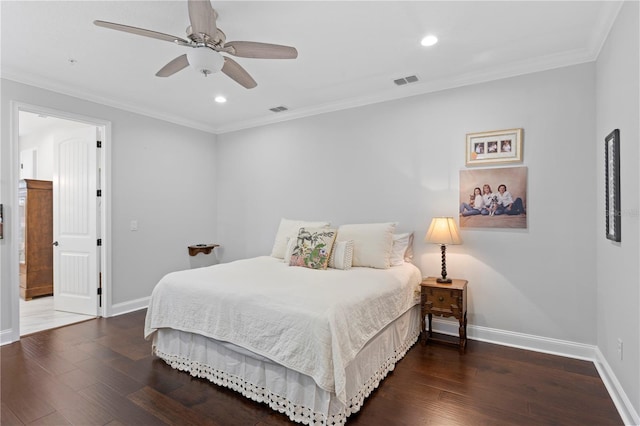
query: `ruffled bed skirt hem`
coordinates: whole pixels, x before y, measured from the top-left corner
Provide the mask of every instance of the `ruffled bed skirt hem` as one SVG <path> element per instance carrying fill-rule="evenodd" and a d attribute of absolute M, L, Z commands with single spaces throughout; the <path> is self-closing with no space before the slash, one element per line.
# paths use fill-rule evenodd
<path fill-rule="evenodd" d="M 175 369 L 187 372 L 193 376 L 206 379 L 217 385 L 231 389 L 254 401 L 267 404 L 273 410 L 287 415 L 291 421 L 308 425 L 344 425 L 348 417 L 360 410 L 365 400 L 403 357 L 418 339 L 420 323 L 419 306 L 415 306 L 373 338 L 346 368 L 347 402 L 341 402 L 334 393 L 320 388 L 310 376 L 302 374 L 228 343 L 216 341 L 203 336 L 171 329 L 160 329 L 153 336 L 153 353 Z"/>

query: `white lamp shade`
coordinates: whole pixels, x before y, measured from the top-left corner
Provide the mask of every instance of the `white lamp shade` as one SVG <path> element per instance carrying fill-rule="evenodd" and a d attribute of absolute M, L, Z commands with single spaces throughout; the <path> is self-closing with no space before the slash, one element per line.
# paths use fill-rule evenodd
<path fill-rule="evenodd" d="M 462 240 L 456 223 L 454 217 L 437 217 L 432 219 L 432 221 L 425 237 L 425 241 L 438 244 L 451 245 L 462 244 Z"/>
<path fill-rule="evenodd" d="M 187 54 L 187 59 L 190 65 L 199 73 L 208 74 L 219 72 L 222 68 L 224 64 L 224 57 L 219 53 L 213 50 L 206 48 L 192 48 Z"/>

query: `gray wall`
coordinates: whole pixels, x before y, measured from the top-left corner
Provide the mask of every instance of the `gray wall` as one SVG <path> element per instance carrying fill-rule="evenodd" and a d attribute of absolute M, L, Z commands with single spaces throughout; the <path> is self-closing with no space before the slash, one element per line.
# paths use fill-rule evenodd
<path fill-rule="evenodd" d="M 482 327 L 593 345 L 596 341 L 596 233 L 593 229 L 598 214 L 594 208 L 601 193 L 596 191 L 595 150 L 587 148 L 595 133 L 595 67 L 592 63 L 343 111 L 218 136 L 218 232 L 224 261 L 269 253 L 280 218 L 331 220 L 333 224 L 398 221 L 400 231 L 415 231 L 415 262 L 425 276 L 440 274 L 440 247 L 423 242 L 431 217 L 441 215 L 458 216 L 460 170 L 465 169 L 465 133 L 519 127 L 524 128 L 524 166 L 528 166 L 528 228 L 523 230 L 495 229 L 462 229 L 463 245 L 448 247 L 447 268 L 449 275 L 470 280 L 469 324 Z"/>
<path fill-rule="evenodd" d="M 640 101 L 639 90 L 640 63 L 639 2 L 625 2 L 616 22 L 598 58 L 596 71 L 597 107 L 597 130 L 594 150 L 597 156 L 596 168 L 598 179 L 597 194 L 604 194 L 604 138 L 615 128 L 620 129 L 621 145 L 621 166 L 622 238 L 619 244 L 605 239 L 604 197 L 599 196 L 597 206 L 597 222 L 594 228 L 597 233 L 597 314 L 598 346 L 635 408 L 636 413 L 640 413 L 640 273 L 639 186 L 640 176 L 637 168 L 640 163 L 639 132 Z M 617 339 L 623 340 L 623 358 L 618 357 Z"/>
<path fill-rule="evenodd" d="M 0 240 L 1 275 L 0 296 L 0 329 L 3 333 L 12 328 L 11 286 L 16 285 L 10 274 L 12 236 L 10 230 L 12 216 L 16 209 L 11 198 L 11 181 L 10 100 L 109 121 L 112 125 L 111 167 L 112 247 L 111 303 L 122 310 L 138 299 L 146 299 L 159 279 L 167 272 L 192 267 L 192 261 L 187 254 L 187 246 L 194 243 L 216 241 L 216 232 L 215 135 L 98 104 L 2 79 L 1 84 L 1 102 L 2 114 L 0 162 L 2 182 L 0 188 L 0 200 L 5 205 L 5 240 Z M 135 232 L 128 230 L 132 219 L 138 220 L 139 230 Z"/>

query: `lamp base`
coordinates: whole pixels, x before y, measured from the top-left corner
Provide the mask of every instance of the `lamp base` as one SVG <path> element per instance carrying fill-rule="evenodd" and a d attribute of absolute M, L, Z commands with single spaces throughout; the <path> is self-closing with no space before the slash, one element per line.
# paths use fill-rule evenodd
<path fill-rule="evenodd" d="M 442 266 L 441 277 L 437 278 L 436 282 L 442 284 L 451 284 L 453 279 L 447 278 L 446 263 L 446 248 L 445 244 L 441 244 L 441 256 Z"/>

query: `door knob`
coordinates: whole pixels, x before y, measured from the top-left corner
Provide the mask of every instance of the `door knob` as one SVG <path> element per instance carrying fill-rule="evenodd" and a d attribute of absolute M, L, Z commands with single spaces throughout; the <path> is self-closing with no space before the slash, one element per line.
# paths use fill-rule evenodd
<path fill-rule="evenodd" d="M 58 246 L 59 245 L 58 241 L 55 241 L 51 244 L 54 246 Z"/>

